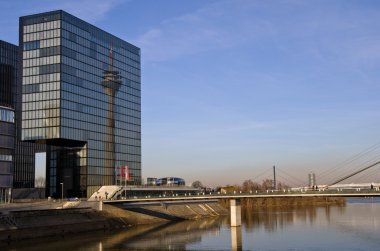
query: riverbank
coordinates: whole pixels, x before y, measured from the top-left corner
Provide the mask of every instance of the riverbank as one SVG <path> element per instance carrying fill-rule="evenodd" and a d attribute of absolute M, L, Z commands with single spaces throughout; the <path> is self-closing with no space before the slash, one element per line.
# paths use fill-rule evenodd
<path fill-rule="evenodd" d="M 79 250 L 83 251 L 104 250 L 240 250 L 258 250 L 266 251 L 275 250 L 336 250 L 340 251 L 351 250 L 378 250 L 379 244 L 378 237 L 380 233 L 380 204 L 371 202 L 370 198 L 363 198 L 361 202 L 352 202 L 348 198 L 345 206 L 333 205 L 333 204 L 313 206 L 298 206 L 283 208 L 273 208 L 242 209 L 242 228 L 230 228 L 230 216 L 210 217 L 200 219 L 159 224 L 148 224 L 125 228 L 95 231 L 19 241 L 15 241 L 8 245 L 4 243 L 0 250 L 35 251 L 56 251 Z"/>
<path fill-rule="evenodd" d="M 63 236 L 69 234 L 90 231 L 119 229 L 141 224 L 168 223 L 168 222 L 195 219 L 206 217 L 215 217 L 221 215 L 227 215 L 228 211 L 217 202 L 213 201 L 210 202 L 205 201 L 201 202 L 187 202 L 128 206 L 128 208 L 123 208 L 116 206 L 106 204 L 102 205 L 102 211 L 99 211 L 100 202 L 85 202 L 78 204 L 73 208 L 67 208 L 57 207 L 58 204 L 40 203 L 34 203 L 30 205 L 11 205 L 0 208 L 0 241 L 4 243 L 12 242 L 17 240 L 44 237 L 53 236 Z"/>
<path fill-rule="evenodd" d="M 222 215 L 228 215 L 229 203 L 228 199 L 223 199 L 218 201 L 196 201 L 141 204 L 124 204 L 116 205 L 103 204 L 99 202 L 66 202 L 65 204 L 53 202 L 46 202 L 17 204 L 13 204 L 0 207 L 0 241 L 4 243 L 12 242 L 17 240 L 53 236 L 63 236 L 69 234 L 90 231 L 119 229 L 131 227 L 136 225 L 163 224 L 175 221 L 190 220 L 194 220 L 206 217 L 216 217 Z M 313 197 L 309 198 L 247 198 L 241 199 L 241 204 L 243 209 L 250 209 L 255 208 L 263 210 L 271 208 L 328 205 L 345 205 L 345 199 L 339 198 L 322 198 Z"/>

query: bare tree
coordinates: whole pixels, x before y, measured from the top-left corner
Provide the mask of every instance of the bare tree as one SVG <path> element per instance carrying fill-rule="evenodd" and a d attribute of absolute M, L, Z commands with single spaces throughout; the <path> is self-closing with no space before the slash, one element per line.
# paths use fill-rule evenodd
<path fill-rule="evenodd" d="M 195 181 L 192 183 L 192 187 L 197 188 L 203 188 L 203 185 L 201 181 Z"/>
<path fill-rule="evenodd" d="M 264 181 L 263 179 L 262 185 L 262 189 L 265 190 L 273 189 L 273 180 L 269 179 L 265 179 Z"/>
<path fill-rule="evenodd" d="M 278 190 L 285 190 L 290 188 L 291 187 L 282 182 L 278 182 L 277 187 Z"/>
<path fill-rule="evenodd" d="M 273 189 L 273 180 L 269 179 L 267 179 L 263 180 L 261 186 L 260 184 L 249 179 L 244 181 L 241 186 L 236 185 L 234 186 L 233 186 L 235 191 L 240 191 L 240 190 L 244 192 L 257 191 L 264 191 Z M 277 188 L 280 190 L 287 189 L 291 187 L 282 182 L 278 182 Z"/>
<path fill-rule="evenodd" d="M 45 189 L 46 185 L 46 179 L 43 177 L 37 177 L 35 180 L 35 187 L 37 190 L 39 197 L 40 198 L 42 198 L 42 195 Z"/>
<path fill-rule="evenodd" d="M 262 190 L 262 189 L 261 185 L 259 183 L 255 182 L 253 184 L 253 189 L 251 189 L 257 191 L 255 190 L 260 191 Z"/>
<path fill-rule="evenodd" d="M 254 186 L 254 182 L 253 181 L 249 179 L 250 180 L 245 180 L 242 185 L 242 190 L 243 192 L 247 192 L 252 191 Z"/>

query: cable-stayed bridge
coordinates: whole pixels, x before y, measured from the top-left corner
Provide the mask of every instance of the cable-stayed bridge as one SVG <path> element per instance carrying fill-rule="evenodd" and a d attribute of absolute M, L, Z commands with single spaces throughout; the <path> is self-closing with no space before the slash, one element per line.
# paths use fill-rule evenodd
<path fill-rule="evenodd" d="M 147 186 L 143 187 L 133 186 L 104 186 L 88 200 L 104 200 L 104 203 L 156 202 L 177 201 L 229 199 L 233 200 L 243 198 L 279 198 L 302 197 L 371 197 L 380 196 L 380 159 L 380 142 L 379 142 L 327 170 L 323 171 L 319 176 L 321 180 L 326 181 L 325 185 L 322 184 L 311 187 L 305 182 L 286 171 L 278 168 L 268 169 L 253 178 L 254 181 L 260 177 L 264 177 L 268 180 L 273 177 L 272 182 L 274 183 L 272 187 L 259 190 L 252 189 L 243 192 L 238 189 L 229 192 L 225 191 L 206 192 L 201 190 L 189 187 L 151 187 Z M 374 180 L 370 182 L 353 185 L 354 184 L 342 184 L 340 182 L 352 180 L 353 176 L 362 179 L 369 177 Z M 277 190 L 277 181 L 292 184 L 293 188 L 287 186 Z M 273 171 L 273 176 L 268 179 L 268 174 Z"/>

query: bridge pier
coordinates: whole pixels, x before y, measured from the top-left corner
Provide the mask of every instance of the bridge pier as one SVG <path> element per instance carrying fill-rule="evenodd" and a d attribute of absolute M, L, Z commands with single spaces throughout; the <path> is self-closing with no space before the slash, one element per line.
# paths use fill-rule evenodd
<path fill-rule="evenodd" d="M 241 226 L 241 207 L 240 200 L 238 199 L 231 199 L 230 202 L 231 223 L 231 227 L 237 227 Z"/>

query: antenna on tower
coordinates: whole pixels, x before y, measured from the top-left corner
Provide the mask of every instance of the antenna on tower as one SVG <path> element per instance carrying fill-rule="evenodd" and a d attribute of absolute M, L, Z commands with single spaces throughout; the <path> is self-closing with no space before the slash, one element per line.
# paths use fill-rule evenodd
<path fill-rule="evenodd" d="M 112 43 L 110 43 L 109 58 L 109 71 L 112 71 L 113 69 L 113 47 Z"/>
<path fill-rule="evenodd" d="M 107 89 L 112 92 L 115 91 L 115 93 L 114 94 L 110 93 L 109 94 L 114 96 L 119 89 L 121 85 L 122 81 L 119 72 L 113 69 L 113 46 L 111 42 L 110 46 L 109 55 L 109 65 L 108 70 L 106 70 L 104 71 L 103 76 L 102 85 Z"/>

